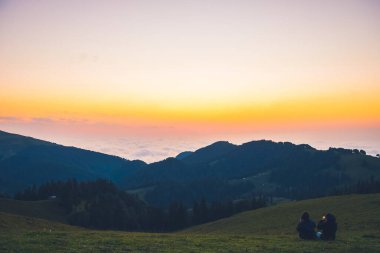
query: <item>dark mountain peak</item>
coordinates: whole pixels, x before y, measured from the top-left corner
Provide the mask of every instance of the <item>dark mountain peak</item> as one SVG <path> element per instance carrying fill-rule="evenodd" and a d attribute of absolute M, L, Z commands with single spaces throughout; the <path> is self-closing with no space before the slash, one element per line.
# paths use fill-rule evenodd
<path fill-rule="evenodd" d="M 300 144 L 298 145 L 297 146 L 302 148 L 306 150 L 317 150 L 311 146 L 307 144 Z"/>
<path fill-rule="evenodd" d="M 143 168 L 143 169 L 152 170 L 164 168 L 166 169 L 183 167 L 184 165 L 184 163 L 176 158 L 170 157 L 163 160 L 156 162 L 154 162 Z"/>
<path fill-rule="evenodd" d="M 281 142 L 277 143 L 271 140 L 261 139 L 263 140 L 255 140 L 247 142 L 242 144 L 241 146 L 253 146 L 268 145 L 285 144 L 289 144 L 293 145 L 292 143 L 288 142 Z"/>
<path fill-rule="evenodd" d="M 227 141 L 219 141 L 207 146 L 199 149 L 194 152 L 190 155 L 182 159 L 185 163 L 191 164 L 198 163 L 210 162 L 221 156 L 222 156 L 234 150 L 237 146 L 237 145 L 232 144 Z"/>
<path fill-rule="evenodd" d="M 317 150 L 311 146 L 307 144 L 298 144 L 298 145 L 287 141 L 283 142 L 275 142 L 271 140 L 254 140 L 256 141 L 252 141 L 242 144 L 241 147 L 258 148 L 260 149 L 265 148 L 282 148 L 291 149 L 291 148 L 303 150 Z"/>
<path fill-rule="evenodd" d="M 175 157 L 175 158 L 179 160 L 181 160 L 189 156 L 195 152 L 189 151 L 185 151 L 180 153 Z"/>
<path fill-rule="evenodd" d="M 227 141 L 218 141 L 209 145 L 199 149 L 194 152 L 194 153 L 198 153 L 208 151 L 225 150 L 229 150 L 233 149 L 237 146 Z"/>

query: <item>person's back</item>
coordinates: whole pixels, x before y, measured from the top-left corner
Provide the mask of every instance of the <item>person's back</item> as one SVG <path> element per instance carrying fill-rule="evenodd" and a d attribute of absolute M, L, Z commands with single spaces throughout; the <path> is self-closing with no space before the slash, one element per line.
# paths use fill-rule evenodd
<path fill-rule="evenodd" d="M 335 216 L 331 214 L 326 214 L 328 215 L 324 216 L 322 220 L 318 223 L 318 227 L 317 228 L 322 231 L 320 237 L 320 239 L 325 240 L 335 240 L 337 228 L 337 224 L 336 221 Z"/>
<path fill-rule="evenodd" d="M 300 221 L 298 224 L 296 229 L 297 229 L 300 238 L 306 240 L 310 240 L 315 238 L 315 230 L 316 224 L 312 221 L 310 220 L 309 215 L 306 211 L 301 217 Z"/>

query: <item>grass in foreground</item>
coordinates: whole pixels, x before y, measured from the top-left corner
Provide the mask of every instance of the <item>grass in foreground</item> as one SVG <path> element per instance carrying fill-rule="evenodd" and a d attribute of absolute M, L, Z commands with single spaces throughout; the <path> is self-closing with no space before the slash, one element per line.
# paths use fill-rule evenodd
<path fill-rule="evenodd" d="M 27 217 L 0 213 L 0 252 L 125 252 L 305 252 L 330 252 L 335 253 L 342 252 L 379 252 L 380 246 L 380 194 L 375 195 L 359 195 L 326 198 L 283 204 L 276 206 L 244 213 L 227 219 L 193 228 L 182 232 L 166 234 L 148 233 L 138 233 L 107 231 L 99 231 L 82 229 L 58 223 Z M 333 242 L 309 241 L 302 241 L 298 239 L 294 229 L 297 222 L 293 220 L 293 216 L 298 218 L 300 211 L 307 210 L 314 211 L 319 214 L 326 206 L 332 207 L 331 211 L 337 214 L 340 227 L 337 236 L 337 240 Z"/>
<path fill-rule="evenodd" d="M 380 246 L 380 237 L 375 234 L 361 235 L 357 233 L 353 233 L 349 237 L 341 238 L 334 242 L 301 241 L 294 236 L 286 235 L 282 236 L 278 235 L 265 235 L 261 236 L 249 235 L 181 234 L 159 234 L 98 231 L 74 230 L 76 231 L 27 231 L 8 234 L 0 233 L 0 252 L 111 252 L 310 252 L 348 252 L 364 252 L 368 253 L 373 252 L 379 252 Z"/>

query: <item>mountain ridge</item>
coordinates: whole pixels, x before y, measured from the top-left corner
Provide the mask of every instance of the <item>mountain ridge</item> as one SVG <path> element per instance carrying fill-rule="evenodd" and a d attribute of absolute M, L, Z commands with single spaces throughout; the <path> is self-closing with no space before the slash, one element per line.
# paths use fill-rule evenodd
<path fill-rule="evenodd" d="M 276 142 L 268 140 L 252 141 L 238 145 L 223 141 L 216 142 L 192 152 L 188 152 L 184 157 L 175 158 L 171 157 L 158 162 L 148 164 L 140 160 L 131 161 L 119 157 L 81 149 L 73 147 L 68 147 L 32 138 L 0 131 L 0 192 L 14 193 L 34 184 L 40 184 L 50 180 L 63 180 L 74 177 L 78 180 L 93 180 L 97 178 L 103 178 L 111 180 L 121 188 L 128 190 L 143 197 L 149 204 L 162 207 L 166 207 L 174 201 L 183 201 L 185 205 L 190 206 L 193 201 L 205 198 L 209 201 L 229 201 L 244 198 L 248 198 L 256 194 L 264 194 L 270 196 L 298 199 L 323 196 L 338 188 L 371 178 L 380 179 L 380 159 L 375 157 L 366 155 L 364 151 L 336 148 L 331 148 L 327 150 L 318 150 L 307 144 L 295 144 L 288 142 Z M 139 194 L 140 188 L 144 195 Z"/>
<path fill-rule="evenodd" d="M 127 179 L 127 188 L 132 189 L 150 187 L 150 191 L 145 191 L 145 199 L 153 205 L 166 206 L 175 201 L 184 201 L 189 205 L 193 201 L 204 197 L 210 201 L 228 201 L 234 199 L 245 198 L 257 193 L 273 196 L 299 199 L 324 196 L 332 193 L 335 189 L 373 178 L 380 179 L 380 159 L 372 156 L 367 156 L 364 151 L 336 148 L 331 148 L 327 150 L 318 150 L 307 144 L 293 144 L 289 142 L 275 142 L 268 140 L 259 140 L 237 145 L 230 144 L 226 142 L 218 142 L 195 151 L 182 159 L 169 158 L 143 167 L 131 174 Z M 220 149 L 220 144 L 228 149 Z M 207 186 L 207 191 L 203 189 Z"/>
<path fill-rule="evenodd" d="M 0 192 L 14 193 L 34 184 L 40 184 L 50 180 L 62 180 L 70 178 L 75 178 L 79 180 L 92 180 L 98 178 L 104 178 L 111 179 L 121 187 L 125 178 L 131 171 L 146 165 L 145 162 L 138 160 L 130 161 L 126 159 L 93 151 L 72 147 L 65 146 L 46 141 L 40 140 L 30 137 L 0 131 Z"/>

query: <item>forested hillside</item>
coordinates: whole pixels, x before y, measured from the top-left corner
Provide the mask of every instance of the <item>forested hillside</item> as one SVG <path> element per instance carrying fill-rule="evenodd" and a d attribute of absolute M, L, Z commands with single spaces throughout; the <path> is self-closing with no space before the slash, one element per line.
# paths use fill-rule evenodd
<path fill-rule="evenodd" d="M 99 178 L 109 179 L 119 185 L 124 185 L 126 177 L 133 171 L 146 164 L 141 161 L 131 161 L 114 156 L 72 147 L 68 147 L 32 138 L 0 131 L 0 192 L 14 193 L 34 184 L 38 185 L 46 182 L 50 180 L 63 180 L 71 178 L 75 178 L 78 180 L 93 180 Z"/>
<path fill-rule="evenodd" d="M 235 145 L 225 142 L 218 142 L 177 159 L 171 158 L 146 166 L 134 171 L 127 179 L 127 188 L 132 189 L 149 189 L 144 192 L 144 197 L 149 203 L 164 206 L 175 200 L 180 199 L 189 204 L 195 199 L 205 198 L 212 201 L 244 198 L 253 194 L 264 194 L 268 196 L 295 199 L 301 199 L 324 196 L 332 193 L 338 188 L 349 187 L 357 182 L 380 178 L 380 158 L 366 155 L 365 151 L 336 148 L 331 148 L 325 151 L 318 150 L 306 144 L 298 145 L 287 142 L 275 142 L 262 140 L 249 142 L 241 145 Z"/>

